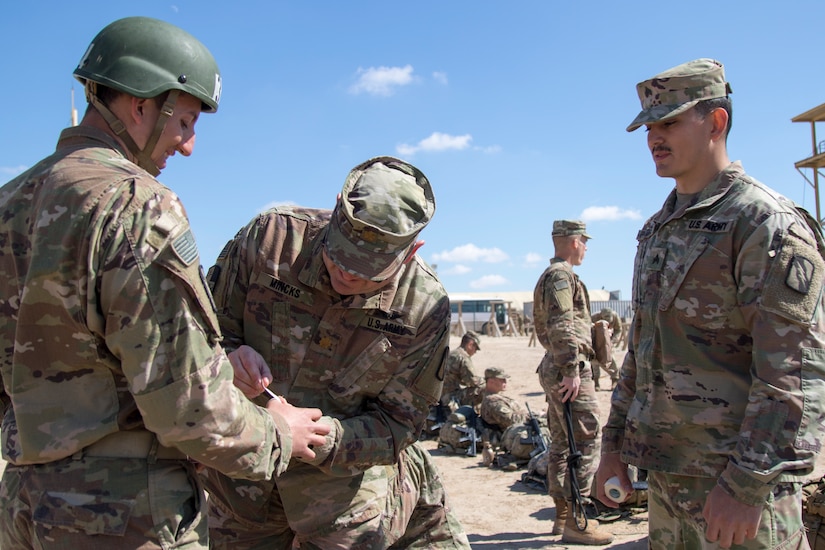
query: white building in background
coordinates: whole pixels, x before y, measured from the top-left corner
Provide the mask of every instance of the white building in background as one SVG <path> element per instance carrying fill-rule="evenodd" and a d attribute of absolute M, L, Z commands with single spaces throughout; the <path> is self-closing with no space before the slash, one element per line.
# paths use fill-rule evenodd
<path fill-rule="evenodd" d="M 505 336 L 524 335 L 524 326 L 532 324 L 533 304 L 533 290 L 528 291 L 504 292 L 475 292 L 449 293 L 452 313 L 451 324 L 451 334 L 459 336 L 470 329 L 490 336 Z M 632 315 L 631 300 L 621 300 L 618 292 L 597 289 L 589 291 L 591 313 L 596 313 L 607 307 L 614 309 L 626 322 Z"/>

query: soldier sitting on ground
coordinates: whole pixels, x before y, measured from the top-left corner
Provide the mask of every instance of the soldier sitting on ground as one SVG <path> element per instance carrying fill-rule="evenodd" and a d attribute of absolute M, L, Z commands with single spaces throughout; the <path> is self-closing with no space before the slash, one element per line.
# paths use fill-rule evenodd
<path fill-rule="evenodd" d="M 477 332 L 470 330 L 463 335 L 460 346 L 451 352 L 446 360 L 444 380 L 439 401 L 431 407 L 420 437 L 424 439 L 430 436 L 439 437 L 440 431 L 446 425 L 450 414 L 465 405 L 472 407 L 477 414 L 483 395 L 484 388 L 482 378 L 476 375 L 471 358 L 480 348 L 480 336 Z"/>
<path fill-rule="evenodd" d="M 473 364 L 472 357 L 480 348 L 480 336 L 477 332 L 470 330 L 463 335 L 460 346 L 449 354 L 446 364 L 440 403 L 449 407 L 451 411 L 463 405 L 469 405 L 477 409 L 481 402 L 484 387 L 482 378 L 477 376 Z"/>
<path fill-rule="evenodd" d="M 526 417 L 526 413 L 522 406 L 516 401 L 503 393 L 506 388 L 509 377 L 501 368 L 493 367 L 485 370 L 485 389 L 481 404 L 481 418 L 491 430 L 490 440 L 494 447 L 500 439 L 502 433 L 511 425 L 523 423 Z"/>

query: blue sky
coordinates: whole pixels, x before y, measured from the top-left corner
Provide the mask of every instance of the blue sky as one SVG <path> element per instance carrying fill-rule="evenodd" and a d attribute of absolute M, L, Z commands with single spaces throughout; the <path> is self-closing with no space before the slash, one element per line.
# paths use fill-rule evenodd
<path fill-rule="evenodd" d="M 681 5 L 595 0 L 590 2 L 532 1 L 271 1 L 76 2 L 30 0 L 4 4 L 0 21 L 0 40 L 6 84 L 0 90 L 0 182 L 6 181 L 52 151 L 60 130 L 70 123 L 71 91 L 81 115 L 85 105 L 82 89 L 70 75 L 94 35 L 110 21 L 134 14 L 167 20 L 194 34 L 214 53 L 223 74 L 223 94 L 218 114 L 202 116 L 193 157 L 174 157 L 159 179 L 180 195 L 187 209 L 206 268 L 211 265 L 225 242 L 258 211 L 277 202 L 331 208 L 349 170 L 367 158 L 387 154 L 402 157 L 419 167 L 433 183 L 437 205 L 435 217 L 422 234 L 426 244 L 419 253 L 434 265 L 449 293 L 530 291 L 552 255 L 551 225 L 558 218 L 584 218 L 594 239 L 578 272 L 589 287 L 620 291 L 629 300 L 636 233 L 646 218 L 659 208 L 674 182 L 656 177 L 642 130 L 629 134 L 624 129 L 640 110 L 634 84 L 679 63 L 704 56 L 722 60 L 733 90 L 734 114 L 728 152 L 752 175 L 815 212 L 814 192 L 793 163 L 811 155 L 810 124 L 791 123 L 791 118 L 825 102 L 825 43 L 818 25 L 825 13 L 822 1 L 752 2 Z"/>

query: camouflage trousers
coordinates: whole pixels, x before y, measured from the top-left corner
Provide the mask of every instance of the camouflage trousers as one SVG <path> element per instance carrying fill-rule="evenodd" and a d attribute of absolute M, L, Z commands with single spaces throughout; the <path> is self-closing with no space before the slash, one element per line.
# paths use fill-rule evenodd
<path fill-rule="evenodd" d="M 576 471 L 576 477 L 581 495 L 588 498 L 598 464 L 601 446 L 601 434 L 598 402 L 590 365 L 585 362 L 585 367 L 580 369 L 581 384 L 578 395 L 571 405 L 573 436 L 577 449 L 582 455 L 580 466 Z M 570 482 L 567 469 L 567 459 L 569 452 L 564 406 L 559 394 L 561 375 L 552 376 L 554 366 L 549 370 L 550 376 L 545 376 L 544 380 L 559 380 L 544 387 L 548 400 L 547 417 L 550 434 L 550 443 L 548 451 L 547 478 L 548 493 L 555 499 L 571 499 Z M 542 362 L 547 360 L 549 353 Z"/>
<path fill-rule="evenodd" d="M 594 359 L 591 363 L 593 377 L 596 387 L 599 387 L 599 383 L 601 376 L 600 377 L 602 368 L 608 373 L 611 382 L 619 380 L 619 369 L 614 359 L 605 365 Z"/>
<path fill-rule="evenodd" d="M 276 479 L 264 483 L 230 479 L 213 471 L 207 471 L 205 481 L 210 497 L 210 530 L 211 548 L 232 550 L 347 549 L 377 550 L 391 548 L 469 549 L 470 545 L 461 525 L 451 509 L 439 474 L 428 452 L 416 442 L 402 451 L 397 465 L 371 467 L 365 473 L 350 477 L 332 477 L 309 465 L 297 464 Z"/>
<path fill-rule="evenodd" d="M 649 549 L 654 550 L 713 550 L 721 548 L 717 543 L 710 543 L 705 538 L 706 522 L 701 515 L 707 496 L 717 483 L 716 478 L 698 478 L 650 471 L 648 475 L 649 493 L 648 509 L 649 513 Z M 730 548 L 734 550 L 778 549 L 810 549 L 802 522 L 801 484 L 783 483 L 777 485 L 763 509 L 759 528 L 755 539 L 746 539 L 743 545 L 734 544 Z"/>
<path fill-rule="evenodd" d="M 14 466 L 8 463 L 0 483 L 0 547 L 4 550 L 86 550 L 122 548 L 199 550 L 208 548 L 206 512 L 206 498 L 192 464 L 185 460 L 159 460 L 151 462 L 145 458 L 104 458 L 83 456 L 41 465 Z"/>

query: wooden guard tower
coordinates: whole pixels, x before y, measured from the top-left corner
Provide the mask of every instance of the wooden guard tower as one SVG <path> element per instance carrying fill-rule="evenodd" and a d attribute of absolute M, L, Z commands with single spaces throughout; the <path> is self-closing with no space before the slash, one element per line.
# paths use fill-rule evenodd
<path fill-rule="evenodd" d="M 795 167 L 813 188 L 816 208 L 815 213 L 816 218 L 822 225 L 823 219 L 820 209 L 820 200 L 819 185 L 820 171 L 825 165 L 825 140 L 818 143 L 816 135 L 816 122 L 825 121 L 825 103 L 824 103 L 792 118 L 792 122 L 808 122 L 811 126 L 812 151 L 811 156 L 795 163 Z M 810 174 L 812 178 L 807 177 Z"/>

